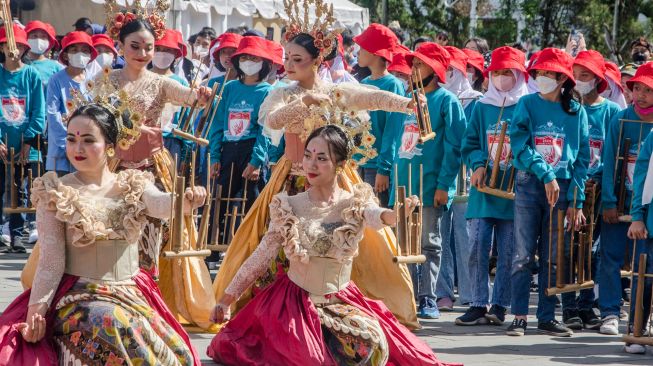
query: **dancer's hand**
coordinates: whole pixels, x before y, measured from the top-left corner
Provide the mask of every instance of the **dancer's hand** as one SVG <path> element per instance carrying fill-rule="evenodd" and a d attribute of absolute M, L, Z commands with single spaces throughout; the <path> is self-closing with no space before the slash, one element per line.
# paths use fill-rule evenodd
<path fill-rule="evenodd" d="M 406 198 L 407 212 L 407 214 L 412 214 L 415 209 L 421 204 L 418 196 L 414 195 Z"/>
<path fill-rule="evenodd" d="M 636 240 L 642 240 L 647 239 L 648 235 L 647 231 L 646 226 L 643 221 L 633 221 L 630 226 L 627 235 L 629 239 Z"/>
<path fill-rule="evenodd" d="M 615 224 L 619 222 L 617 209 L 615 208 L 605 208 L 602 213 L 603 221 L 610 224 Z"/>
<path fill-rule="evenodd" d="M 331 104 L 331 99 L 328 95 L 324 94 L 316 93 L 308 93 L 302 98 L 302 102 L 308 107 L 312 105 L 320 106 L 323 105 L 327 105 L 327 106 Z"/>
<path fill-rule="evenodd" d="M 204 107 L 208 104 L 212 94 L 212 90 L 209 88 L 205 86 L 200 86 L 197 91 L 197 96 L 198 106 L 200 107 Z"/>
<path fill-rule="evenodd" d="M 477 188 L 481 188 L 485 187 L 485 184 L 486 170 L 484 166 L 477 168 L 472 175 L 471 180 L 471 185 Z"/>
<path fill-rule="evenodd" d="M 43 315 L 47 310 L 47 304 L 43 303 L 30 305 L 25 323 L 17 323 L 17 328 L 20 332 L 22 336 L 27 342 L 34 343 L 38 342 L 45 336 L 46 328 L 46 322 Z"/>
<path fill-rule="evenodd" d="M 205 188 L 201 186 L 196 186 L 194 187 L 188 187 L 185 192 L 184 197 L 186 201 L 187 207 L 194 209 L 202 206 L 205 202 L 207 196 L 207 192 Z"/>
<path fill-rule="evenodd" d="M 555 206 L 558 200 L 560 192 L 560 189 L 556 179 L 554 179 L 550 182 L 545 184 L 545 189 L 547 197 L 547 200 L 550 206 Z"/>
<path fill-rule="evenodd" d="M 231 317 L 230 306 L 236 299 L 232 296 L 226 293 L 217 303 L 211 313 L 210 317 L 210 321 L 217 323 L 222 323 L 228 321 Z"/>

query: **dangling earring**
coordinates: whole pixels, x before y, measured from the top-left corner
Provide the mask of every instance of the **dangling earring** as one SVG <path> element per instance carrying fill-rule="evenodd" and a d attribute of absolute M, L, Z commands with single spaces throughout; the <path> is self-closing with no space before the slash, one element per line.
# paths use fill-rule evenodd
<path fill-rule="evenodd" d="M 109 158 L 110 158 L 114 157 L 115 153 L 115 149 L 113 147 L 109 147 L 108 149 L 107 147 L 106 153 Z"/>
<path fill-rule="evenodd" d="M 340 166 L 339 165 L 336 169 L 336 174 L 338 175 L 342 174 L 343 170 L 344 169 Z"/>
<path fill-rule="evenodd" d="M 318 69 L 318 65 L 317 64 L 313 64 L 312 67 L 313 72 L 316 73 L 317 73 Z"/>

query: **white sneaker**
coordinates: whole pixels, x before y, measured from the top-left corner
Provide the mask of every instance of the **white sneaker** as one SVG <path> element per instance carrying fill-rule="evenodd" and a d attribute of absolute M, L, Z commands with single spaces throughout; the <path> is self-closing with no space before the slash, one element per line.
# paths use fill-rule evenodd
<path fill-rule="evenodd" d="M 37 242 L 38 238 L 38 232 L 36 228 L 35 228 L 29 232 L 28 244 L 33 244 Z"/>
<path fill-rule="evenodd" d="M 9 229 L 9 225 L 7 221 L 2 227 L 0 237 L 0 241 L 5 244 L 8 245 L 11 243 L 11 239 Z"/>
<path fill-rule="evenodd" d="M 624 350 L 626 353 L 633 354 L 645 354 L 646 352 L 646 348 L 644 345 L 636 344 L 627 344 L 624 346 Z"/>
<path fill-rule="evenodd" d="M 619 319 L 617 316 L 611 315 L 604 318 L 602 319 L 603 323 L 600 328 L 599 333 L 609 335 L 618 335 L 619 333 L 618 326 L 619 328 Z"/>

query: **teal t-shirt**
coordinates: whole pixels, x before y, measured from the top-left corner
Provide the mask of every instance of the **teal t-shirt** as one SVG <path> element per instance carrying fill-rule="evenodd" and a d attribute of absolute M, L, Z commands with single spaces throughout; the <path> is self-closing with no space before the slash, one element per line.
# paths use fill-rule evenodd
<path fill-rule="evenodd" d="M 647 136 L 643 142 L 640 152 L 635 164 L 633 180 L 634 185 L 633 196 L 633 205 L 631 213 L 633 221 L 644 221 L 647 229 L 649 238 L 653 237 L 653 215 L 650 209 L 650 203 L 644 204 L 643 201 L 643 192 L 652 152 L 653 152 L 653 134 L 650 133 L 651 129 L 649 128 L 646 132 Z"/>
<path fill-rule="evenodd" d="M 376 139 L 373 146 L 378 155 L 374 158 L 366 162 L 362 167 L 376 169 L 378 173 L 386 176 L 390 176 L 400 141 L 403 122 L 407 115 L 402 113 L 378 110 L 369 112 L 371 123 L 371 133 Z M 362 84 L 370 85 L 382 90 L 403 96 L 406 92 L 401 81 L 392 74 L 388 74 L 378 79 L 372 79 L 371 76 L 366 78 L 361 81 Z"/>
<path fill-rule="evenodd" d="M 46 59 L 42 60 L 31 61 L 30 65 L 38 72 L 45 91 L 50 78 L 55 74 L 64 68 L 64 66 L 58 62 L 50 59 Z"/>
<path fill-rule="evenodd" d="M 250 139 L 256 139 L 250 164 L 258 168 L 265 162 L 269 143 L 269 139 L 262 135 L 262 126 L 258 123 L 259 109 L 269 92 L 271 85 L 266 82 L 261 82 L 255 85 L 246 85 L 237 79 L 227 83 L 211 127 L 210 135 L 210 144 L 211 162 L 220 162 L 222 145 L 225 142 L 242 141 Z"/>
<path fill-rule="evenodd" d="M 590 151 L 590 161 L 588 171 L 589 178 L 596 177 L 600 177 L 603 170 L 603 164 L 602 155 L 605 139 L 605 135 L 611 120 L 621 109 L 617 104 L 605 98 L 601 103 L 593 105 L 585 105 L 583 106 L 587 114 L 588 120 L 589 139 Z"/>
<path fill-rule="evenodd" d="M 480 167 L 484 167 L 489 156 L 489 161 L 486 173 L 486 185 L 489 184 L 491 172 L 493 168 L 501 131 L 501 126 L 497 126 L 497 121 L 501 112 L 502 114 L 501 120 L 510 126 L 516 105 L 504 107 L 503 112 L 500 107 L 489 104 L 478 102 L 471 113 L 464 136 L 462 147 L 463 160 L 472 172 Z M 466 219 L 493 218 L 507 220 L 514 220 L 514 201 L 477 191 L 475 187 L 471 186 L 469 194 L 468 206 L 466 214 Z M 510 172 L 512 168 L 512 162 L 509 158 L 510 154 L 510 136 L 506 132 L 500 163 L 499 181 L 500 189 L 507 190 L 509 183 Z M 505 175 L 505 179 L 500 179 Z"/>
<path fill-rule="evenodd" d="M 542 98 L 538 92 L 521 97 L 512 115 L 512 122 L 510 128 L 511 146 L 514 158 L 513 162 L 516 168 L 533 174 L 544 183 L 548 183 L 555 179 L 566 179 L 571 180 L 567 194 L 568 201 L 573 203 L 575 191 L 577 207 L 581 207 L 585 197 L 584 192 L 590 157 L 588 124 L 587 115 L 584 108 L 579 104 L 572 101 L 572 108 L 577 112 L 573 115 L 566 113 L 562 108 L 560 103 L 548 101 Z"/>
<path fill-rule="evenodd" d="M 17 155 L 20 151 L 22 142 L 30 144 L 31 148 L 29 156 L 29 161 L 38 161 L 41 153 L 36 150 L 36 136 L 43 134 L 45 127 L 45 101 L 44 92 L 39 74 L 34 68 L 28 65 L 24 65 L 19 70 L 12 72 L 7 71 L 4 67 L 0 67 L 0 136 L 9 149 L 13 148 Z"/>
<path fill-rule="evenodd" d="M 440 87 L 434 91 L 426 94 L 427 102 L 431 119 L 431 127 L 437 136 L 421 145 L 418 141 L 419 135 L 415 114 L 410 115 L 404 120 L 401 141 L 397 158 L 397 166 L 398 176 L 396 180 L 400 186 L 408 186 L 408 172 L 411 171 L 410 193 L 418 195 L 420 191 L 420 165 L 423 171 L 422 181 L 423 205 L 433 206 L 435 190 L 449 191 L 449 205 L 455 193 L 456 181 L 461 162 L 461 146 L 466 124 L 463 108 L 456 96 L 444 88 Z M 390 204 L 394 203 L 394 196 L 395 186 L 391 190 Z"/>

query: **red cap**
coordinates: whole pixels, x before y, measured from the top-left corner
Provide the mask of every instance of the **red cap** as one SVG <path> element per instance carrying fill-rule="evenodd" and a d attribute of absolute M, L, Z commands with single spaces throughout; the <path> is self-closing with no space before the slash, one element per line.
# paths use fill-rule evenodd
<path fill-rule="evenodd" d="M 232 56 L 232 59 L 241 55 L 246 54 L 254 56 L 260 57 L 269 61 L 272 61 L 269 53 L 266 39 L 256 36 L 246 36 L 242 38 L 236 51 Z"/>
<path fill-rule="evenodd" d="M 598 52 L 594 50 L 588 50 L 586 51 L 582 51 L 578 53 L 574 61 L 574 65 L 582 66 L 588 69 L 595 75 L 601 79 L 598 85 L 597 89 L 600 94 L 606 89 L 608 85 L 607 80 L 605 76 L 606 70 L 605 62 L 603 56 Z"/>
<path fill-rule="evenodd" d="M 629 89 L 632 91 L 635 82 L 639 82 L 645 85 L 650 88 L 653 88 L 653 62 L 648 62 L 638 67 L 634 77 L 627 81 L 626 83 Z"/>
<path fill-rule="evenodd" d="M 532 60 L 532 65 L 529 67 L 528 72 L 539 70 L 549 71 L 559 73 L 566 75 L 573 83 L 575 86 L 575 81 L 572 70 L 574 59 L 563 50 L 556 48 L 544 48 L 539 54 L 535 60 Z"/>
<path fill-rule="evenodd" d="M 392 61 L 387 70 L 393 72 L 391 71 L 402 73 L 407 75 L 411 75 L 412 71 L 411 67 L 408 62 L 406 58 L 411 53 L 408 51 L 406 52 L 396 52 L 393 57 Z"/>
<path fill-rule="evenodd" d="M 186 57 L 187 55 L 187 47 L 185 43 L 184 42 L 181 32 L 175 29 L 170 29 L 170 30 L 176 37 L 178 44 L 183 56 Z"/>
<path fill-rule="evenodd" d="M 451 57 L 446 49 L 437 43 L 431 42 L 424 42 L 419 45 L 419 47 L 411 54 L 406 55 L 406 59 L 409 65 L 412 67 L 414 58 L 417 57 L 431 68 L 435 73 L 438 78 L 438 82 L 445 83 L 446 81 L 446 71 L 449 65 Z"/>
<path fill-rule="evenodd" d="M 24 29 L 14 23 L 13 28 L 14 37 L 17 44 L 21 44 L 29 49 L 31 48 L 27 42 L 27 35 Z M 6 31 L 4 25 L 0 30 L 0 43 L 6 43 Z"/>
<path fill-rule="evenodd" d="M 484 72 L 485 68 L 484 66 L 485 62 L 483 55 L 476 51 L 471 49 L 470 49 L 465 48 L 461 50 L 466 54 L 468 58 L 467 63 L 468 66 L 472 66 L 473 67 L 482 73 Z"/>
<path fill-rule="evenodd" d="M 384 25 L 373 23 L 360 34 L 352 39 L 363 49 L 377 56 L 384 58 L 386 61 L 391 62 L 393 58 L 393 51 L 400 42 L 392 30 Z"/>
<path fill-rule="evenodd" d="M 623 93 L 623 88 L 621 82 L 621 73 L 619 67 L 614 63 L 610 61 L 604 60 L 604 62 L 606 69 L 605 75 L 607 79 L 611 80 Z"/>
<path fill-rule="evenodd" d="M 117 51 L 114 46 L 114 42 L 112 38 L 105 34 L 97 34 L 90 37 L 92 38 L 93 46 L 95 47 L 100 46 L 104 46 L 110 48 L 113 53 L 115 58 L 118 54 Z"/>
<path fill-rule="evenodd" d="M 526 73 L 525 60 L 525 53 L 509 46 L 503 46 L 494 50 L 491 55 L 491 61 L 486 71 L 487 72 L 505 69 L 515 69 L 523 73 Z"/>
<path fill-rule="evenodd" d="M 219 42 L 218 46 L 214 52 L 213 57 L 217 59 L 219 51 L 225 48 L 238 48 L 240 43 L 243 38 L 244 37 L 236 33 L 224 33 L 214 40 L 212 42 L 209 49 L 212 49 L 215 45 L 215 44 Z"/>
<path fill-rule="evenodd" d="M 89 46 L 91 50 L 91 60 L 94 60 L 97 56 L 97 51 L 94 47 L 92 37 L 85 32 L 79 31 L 74 31 L 69 33 L 62 39 L 61 44 L 62 49 L 59 55 L 59 63 L 66 64 L 63 59 L 63 54 L 65 54 L 66 48 L 72 45 L 77 44 L 84 44 Z"/>
<path fill-rule="evenodd" d="M 464 75 L 466 75 L 468 57 L 461 49 L 451 46 L 446 46 L 444 47 L 449 53 L 451 57 L 450 66 L 460 71 Z"/>
<path fill-rule="evenodd" d="M 48 36 L 50 44 L 50 48 L 57 46 L 58 42 L 55 36 L 56 32 L 53 26 L 47 23 L 38 20 L 34 20 L 27 23 L 25 27 L 25 31 L 28 36 L 30 32 L 37 30 L 41 30 L 45 32 Z"/>
<path fill-rule="evenodd" d="M 274 41 L 266 40 L 266 41 L 268 48 L 269 53 L 272 59 L 271 58 L 272 63 L 278 65 L 283 66 L 283 56 L 284 50 L 281 44 L 279 43 Z"/>
<path fill-rule="evenodd" d="M 170 29 L 166 29 L 163 36 L 158 40 L 155 41 L 155 46 L 159 46 L 169 48 L 175 50 L 176 52 L 175 58 L 178 58 L 182 56 L 182 51 L 179 45 L 178 36 Z"/>

